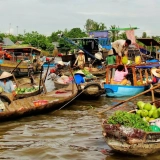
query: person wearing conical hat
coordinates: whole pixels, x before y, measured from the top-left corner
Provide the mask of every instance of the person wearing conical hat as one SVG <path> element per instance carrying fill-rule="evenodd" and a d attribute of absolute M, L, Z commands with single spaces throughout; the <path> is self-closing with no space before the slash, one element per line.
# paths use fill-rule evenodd
<path fill-rule="evenodd" d="M 74 64 L 75 67 L 77 63 L 78 68 L 83 69 L 85 64 L 85 56 L 83 51 L 81 50 L 79 50 L 78 53 L 78 55 Z"/>
<path fill-rule="evenodd" d="M 152 67 L 151 72 L 153 76 L 152 82 L 153 84 L 156 83 L 160 83 L 160 69 L 154 68 L 153 69 Z"/>
<path fill-rule="evenodd" d="M 16 93 L 14 91 L 14 87 L 13 83 L 9 78 L 13 76 L 11 73 L 7 72 L 4 71 L 1 75 L 0 78 L 0 87 L 2 87 L 4 91 L 4 92 L 11 93 Z"/>
<path fill-rule="evenodd" d="M 78 70 L 74 75 L 75 82 L 79 85 L 79 84 L 84 83 L 85 83 L 85 78 L 84 80 L 85 74 L 80 70 Z"/>

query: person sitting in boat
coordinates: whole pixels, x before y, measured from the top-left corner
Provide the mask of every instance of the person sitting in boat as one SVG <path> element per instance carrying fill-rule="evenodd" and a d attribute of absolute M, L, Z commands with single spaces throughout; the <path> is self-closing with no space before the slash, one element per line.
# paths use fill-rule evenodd
<path fill-rule="evenodd" d="M 51 77 L 52 79 L 52 77 L 56 78 L 56 76 L 62 76 L 62 70 L 65 66 L 64 62 L 63 61 L 59 61 L 57 62 L 55 67 L 50 69 L 50 73 L 49 72 L 48 77 L 50 74 Z"/>
<path fill-rule="evenodd" d="M 85 64 L 85 56 L 83 51 L 81 50 L 79 50 L 78 53 L 78 55 L 75 62 L 73 66 L 76 66 L 77 63 L 77 67 L 81 69 L 83 69 Z"/>
<path fill-rule="evenodd" d="M 159 83 L 160 83 L 160 69 L 154 68 L 153 69 L 152 67 L 151 72 L 153 75 L 152 84 Z"/>
<path fill-rule="evenodd" d="M 78 71 L 74 74 L 74 78 L 77 85 L 78 83 L 78 85 L 82 83 L 85 83 L 85 78 L 84 80 L 85 74 L 80 70 Z"/>
<path fill-rule="evenodd" d="M 128 75 L 128 70 L 126 66 L 124 65 L 118 65 L 116 69 L 115 74 L 113 79 L 111 79 L 111 84 L 117 84 L 126 85 L 128 81 L 126 78 L 127 73 Z"/>
<path fill-rule="evenodd" d="M 112 43 L 112 50 L 114 54 L 115 56 L 116 54 L 116 64 L 122 64 L 121 60 L 122 58 L 122 56 L 124 56 L 128 57 L 128 48 L 131 43 L 131 40 L 127 39 L 128 40 L 119 39 L 121 40 L 117 40 Z"/>
<path fill-rule="evenodd" d="M 9 78 L 13 76 L 12 74 L 4 71 L 1 75 L 0 78 L 0 87 L 2 87 L 4 91 L 4 92 L 8 93 L 12 93 L 14 97 L 15 94 L 14 85 L 13 83 Z"/>

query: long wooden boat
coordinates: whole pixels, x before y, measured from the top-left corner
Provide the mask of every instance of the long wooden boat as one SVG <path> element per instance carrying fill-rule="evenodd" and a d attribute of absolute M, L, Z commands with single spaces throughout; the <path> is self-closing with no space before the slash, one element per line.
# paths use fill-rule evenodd
<path fill-rule="evenodd" d="M 4 121 L 11 120 L 17 118 L 23 117 L 25 116 L 29 116 L 37 114 L 44 114 L 44 112 L 46 112 L 51 111 L 63 106 L 65 104 L 71 100 L 75 98 L 78 92 L 76 88 L 76 86 L 71 84 L 71 85 L 66 88 L 60 90 L 56 90 L 49 92 L 45 94 L 38 95 L 22 99 L 20 99 L 13 101 L 9 104 L 6 102 L 5 98 L 1 97 L 1 98 L 5 105 L 5 111 L 4 109 L 1 113 L 0 111 L 0 118 L 1 122 Z"/>
<path fill-rule="evenodd" d="M 107 72 L 106 73 L 106 82 L 104 85 L 104 87 L 106 91 L 106 96 L 113 97 L 114 97 L 133 96 L 140 93 L 144 91 L 150 87 L 150 79 L 148 78 L 152 78 L 153 75 L 152 74 L 150 70 L 152 67 L 156 67 L 160 66 L 159 64 L 151 63 L 147 63 L 149 64 L 132 65 L 128 65 L 127 67 L 131 72 L 130 74 L 131 76 L 129 80 L 131 81 L 131 85 L 120 85 L 110 84 L 111 78 L 112 77 L 111 72 L 112 74 L 111 69 L 118 67 L 115 65 L 111 65 L 106 67 Z M 139 79 L 136 78 L 139 77 Z M 144 80 L 145 78 L 145 82 Z"/>

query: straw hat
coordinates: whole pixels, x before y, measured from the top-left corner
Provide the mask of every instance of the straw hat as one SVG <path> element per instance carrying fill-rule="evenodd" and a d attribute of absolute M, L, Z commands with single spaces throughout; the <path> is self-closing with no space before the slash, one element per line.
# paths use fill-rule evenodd
<path fill-rule="evenodd" d="M 75 73 L 76 74 L 80 74 L 84 76 L 86 75 L 80 70 Z"/>
<path fill-rule="evenodd" d="M 151 71 L 153 75 L 160 78 L 160 69 L 154 68 L 152 68 Z"/>
<path fill-rule="evenodd" d="M 102 54 L 101 56 L 101 52 L 97 52 L 96 54 L 95 52 L 95 57 L 100 60 L 103 59 Z"/>
<path fill-rule="evenodd" d="M 3 79 L 13 76 L 11 73 L 7 72 L 6 73 L 5 71 L 1 74 L 0 79 Z"/>
<path fill-rule="evenodd" d="M 78 53 L 85 53 L 81 50 L 79 50 Z"/>
<path fill-rule="evenodd" d="M 64 64 L 64 62 L 62 61 L 58 61 L 57 64 L 59 64 L 63 66 Z"/>

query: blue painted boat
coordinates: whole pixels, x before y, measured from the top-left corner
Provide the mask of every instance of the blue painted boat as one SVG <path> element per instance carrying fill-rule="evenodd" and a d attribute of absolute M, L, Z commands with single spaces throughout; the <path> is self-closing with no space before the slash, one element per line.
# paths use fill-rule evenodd
<path fill-rule="evenodd" d="M 149 88 L 149 85 L 145 86 L 134 86 L 120 85 L 104 84 L 104 87 L 106 91 L 106 96 L 113 97 L 122 97 L 129 96 L 133 96 L 142 92 Z"/>

